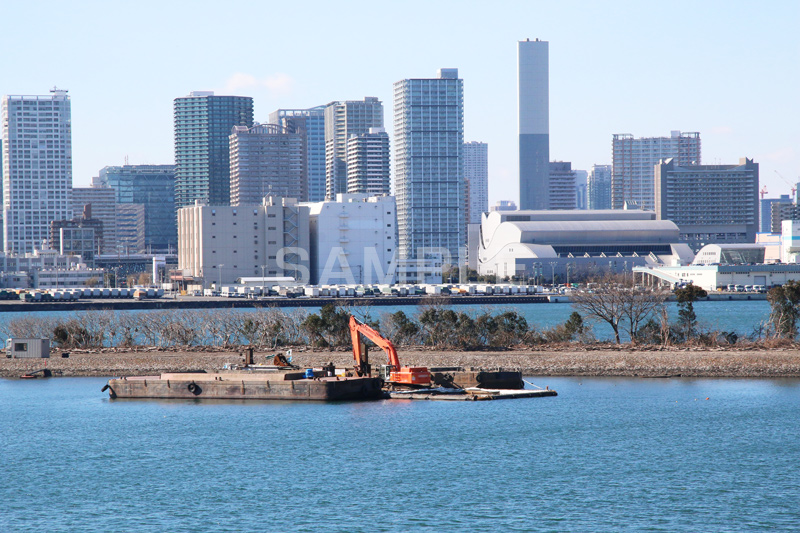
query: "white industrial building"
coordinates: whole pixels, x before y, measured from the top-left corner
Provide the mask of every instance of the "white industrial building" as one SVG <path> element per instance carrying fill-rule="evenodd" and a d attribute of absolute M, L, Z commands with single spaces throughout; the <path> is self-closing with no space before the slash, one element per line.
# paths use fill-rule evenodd
<path fill-rule="evenodd" d="M 320 285 L 337 284 L 394 284 L 396 277 L 396 267 L 395 258 L 397 238 L 397 221 L 395 199 L 391 196 L 369 196 L 365 194 L 340 194 L 336 194 L 336 200 L 305 204 L 309 209 L 311 273 L 311 283 Z"/>
<path fill-rule="evenodd" d="M 800 247 L 793 250 L 790 243 L 787 249 L 786 242 L 791 243 L 791 228 L 785 228 L 783 245 L 771 236 L 778 237 L 778 234 L 763 234 L 762 242 L 752 243 L 709 244 L 700 249 L 691 264 L 678 266 L 666 265 L 651 265 L 635 268 L 634 271 L 645 284 L 667 284 L 672 286 L 691 283 L 710 291 L 715 291 L 730 286 L 751 287 L 756 286 L 768 289 L 776 285 L 781 285 L 790 280 L 800 280 L 800 264 L 793 260 L 792 253 L 800 253 Z M 785 221 L 784 225 L 791 226 L 791 221 Z M 782 252 L 785 260 L 780 262 Z"/>
<path fill-rule="evenodd" d="M 208 287 L 213 283 L 220 285 L 234 283 L 238 277 L 264 277 L 287 276 L 307 282 L 309 273 L 309 207 L 298 204 L 294 199 L 266 197 L 259 206 L 209 206 L 198 200 L 194 206 L 181 208 L 178 212 L 179 251 L 178 268 L 195 279 L 202 278 L 204 287 Z"/>
<path fill-rule="evenodd" d="M 609 271 L 618 272 L 630 271 L 633 267 L 651 264 L 678 265 L 690 263 L 695 256 L 688 246 L 678 242 L 679 230 L 675 224 L 666 220 L 655 220 L 655 213 L 636 210 L 564 210 L 560 211 L 532 211 L 492 212 L 483 216 L 478 249 L 478 273 L 485 275 L 497 275 L 501 278 L 510 277 L 550 280 L 559 277 L 599 275 Z"/>

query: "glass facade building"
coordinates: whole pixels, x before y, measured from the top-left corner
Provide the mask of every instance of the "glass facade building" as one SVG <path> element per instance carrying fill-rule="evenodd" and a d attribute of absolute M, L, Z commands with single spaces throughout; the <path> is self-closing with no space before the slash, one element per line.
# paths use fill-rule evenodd
<path fill-rule="evenodd" d="M 324 114 L 325 106 L 323 105 L 307 109 L 279 109 L 269 114 L 269 123 L 282 126 L 292 133 L 302 133 L 305 137 L 307 188 L 308 200 L 312 202 L 324 201 L 325 197 L 326 184 L 325 135 L 325 118 Z"/>
<path fill-rule="evenodd" d="M 99 171 L 99 186 L 114 189 L 116 196 L 116 203 L 121 204 L 140 204 L 144 206 L 144 249 L 155 251 L 177 250 L 177 234 L 175 196 L 175 167 L 171 165 L 125 165 L 105 167 Z"/>
<path fill-rule="evenodd" d="M 463 157 L 463 80 L 459 78 L 457 69 L 440 69 L 438 78 L 427 79 L 406 79 L 394 83 L 395 172 L 395 190 L 397 199 L 399 259 L 423 259 L 420 255 L 433 255 L 428 250 L 445 249 L 450 254 L 450 264 L 456 264 L 466 243 L 465 218 L 465 191 Z"/>
<path fill-rule="evenodd" d="M 488 202 L 488 143 L 472 141 L 464 144 L 464 168 L 467 203 L 467 224 L 480 224 L 482 214 L 489 211 Z"/>
<path fill-rule="evenodd" d="M 214 205 L 228 205 L 230 201 L 230 180 L 229 137 L 234 126 L 253 127 L 253 101 L 251 97 L 231 96 L 215 96 L 213 92 L 195 91 L 186 97 L 176 98 L 174 103 L 175 167 L 175 202 L 177 207 L 192 205 L 199 199 Z"/>

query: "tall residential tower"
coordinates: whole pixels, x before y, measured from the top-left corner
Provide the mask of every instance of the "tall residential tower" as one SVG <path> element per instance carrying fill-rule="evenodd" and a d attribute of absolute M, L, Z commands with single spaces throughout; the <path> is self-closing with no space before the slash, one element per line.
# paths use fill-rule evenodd
<path fill-rule="evenodd" d="M 466 242 L 464 211 L 465 207 L 463 155 L 463 80 L 458 77 L 458 69 L 440 69 L 436 79 L 406 79 L 394 83 L 395 167 L 395 187 L 397 203 L 400 259 L 421 259 L 420 254 L 440 256 L 455 265 Z M 446 258 L 444 250 L 451 256 Z"/>
<path fill-rule="evenodd" d="M 231 96 L 216 96 L 210 91 L 195 91 L 186 97 L 176 98 L 174 102 L 175 170 L 175 207 L 193 205 L 195 200 L 202 200 L 214 205 L 227 205 L 230 201 L 229 137 L 234 126 L 253 127 L 253 101 L 251 97 Z"/>
<path fill-rule="evenodd" d="M 363 101 L 350 101 L 332 102 L 325 107 L 326 177 L 326 199 L 333 201 L 338 193 L 347 193 L 347 141 L 353 135 L 369 133 L 370 128 L 384 128 L 383 103 L 377 97 L 365 97 Z"/>
<path fill-rule="evenodd" d="M 251 128 L 236 126 L 230 136 L 231 178 L 231 206 L 260 205 L 266 195 L 305 201 L 307 197 L 306 186 L 304 134 L 290 132 L 284 127 L 274 124 L 256 125 Z"/>
<path fill-rule="evenodd" d="M 537 40 L 518 41 L 518 94 L 520 210 L 544 210 L 549 208 L 549 62 L 549 42 Z"/>
<path fill-rule="evenodd" d="M 370 128 L 369 133 L 353 134 L 347 140 L 347 152 L 346 156 L 347 172 L 347 194 L 390 195 L 390 160 L 389 137 L 383 128 Z"/>
<path fill-rule="evenodd" d="M 2 100 L 2 113 L 0 120 L 2 125 L 3 225 L 4 249 L 6 253 L 24 253 L 39 249 L 49 239 L 51 221 L 72 219 L 71 193 L 72 187 L 71 106 L 67 91 L 54 88 L 48 96 L 4 96 Z"/>
<path fill-rule="evenodd" d="M 684 133 L 672 130 L 670 137 L 635 138 L 630 134 L 613 134 L 612 194 L 612 209 L 622 209 L 627 205 L 646 210 L 655 210 L 655 165 L 662 159 L 673 158 L 676 165 L 681 167 L 701 164 L 701 147 L 700 134 L 696 132 Z"/>

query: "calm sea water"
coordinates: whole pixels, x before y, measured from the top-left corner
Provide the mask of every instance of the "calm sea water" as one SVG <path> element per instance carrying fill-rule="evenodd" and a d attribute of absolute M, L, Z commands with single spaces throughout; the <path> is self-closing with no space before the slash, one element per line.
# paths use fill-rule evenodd
<path fill-rule="evenodd" d="M 800 530 L 800 442 L 796 423 L 800 405 L 800 380 L 688 380 L 530 378 L 536 384 L 558 389 L 559 397 L 495 402 L 386 401 L 370 403 L 339 403 L 110 401 L 100 390 L 105 379 L 63 378 L 30 382 L 0 380 L 0 502 L 0 531 L 766 531 Z"/>
<path fill-rule="evenodd" d="M 769 318 L 769 302 L 762 300 L 754 301 L 705 301 L 695 303 L 695 309 L 700 327 L 708 330 L 731 331 L 741 336 L 750 335 L 757 327 Z M 570 303 L 548 303 L 546 304 L 522 304 L 514 305 L 502 304 L 480 305 L 456 305 L 451 307 L 459 312 L 477 313 L 486 310 L 495 313 L 507 310 L 514 310 L 522 314 L 529 322 L 540 330 L 563 324 L 574 310 Z M 382 315 L 402 311 L 411 316 L 416 315 L 421 309 L 417 306 L 377 306 L 369 304 L 369 299 L 365 299 L 364 304 L 354 308 L 353 312 L 363 317 L 364 313 L 368 313 L 374 318 L 378 318 Z M 23 316 L 58 316 L 66 318 L 82 312 L 59 312 L 18 313 L 0 313 L 0 334 L 5 333 L 8 322 Z M 613 336 L 611 329 L 603 323 L 594 323 L 593 331 L 599 340 L 612 340 Z M 676 303 L 668 303 L 667 307 L 670 321 L 677 322 L 678 312 Z M 301 312 L 313 313 L 319 312 L 319 308 L 310 307 L 297 310 Z M 146 313 L 152 311 L 119 311 L 131 313 Z M 250 309 L 239 309 L 240 312 L 247 313 Z M 285 309 L 290 312 L 295 309 Z"/>

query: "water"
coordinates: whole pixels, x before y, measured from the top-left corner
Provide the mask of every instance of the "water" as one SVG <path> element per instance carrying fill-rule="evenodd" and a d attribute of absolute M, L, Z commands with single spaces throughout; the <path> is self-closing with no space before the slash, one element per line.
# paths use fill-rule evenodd
<path fill-rule="evenodd" d="M 753 300 L 751 301 L 702 301 L 694 304 L 700 329 L 731 331 L 742 337 L 752 334 L 757 327 L 768 319 L 770 308 L 766 300 Z M 541 330 L 565 323 L 574 310 L 570 303 L 518 304 L 457 305 L 451 307 L 459 312 L 476 313 L 486 310 L 494 314 L 508 310 L 517 311 L 525 317 L 529 324 Z M 363 318 L 364 313 L 368 313 L 374 318 L 379 318 L 383 315 L 401 311 L 413 317 L 420 311 L 420 307 L 412 305 L 398 306 L 380 306 L 370 305 L 367 298 L 364 304 L 353 308 L 354 313 Z M 32 313 L 0 313 L 0 333 L 5 332 L 10 321 L 25 316 L 51 316 L 68 318 L 81 312 L 66 312 L 53 311 Z M 601 322 L 591 324 L 597 340 L 613 340 L 613 334 L 609 326 Z M 671 321 L 676 323 L 678 316 L 677 303 L 667 303 L 668 313 Z M 318 313 L 320 308 L 311 307 L 302 309 L 286 308 L 286 312 L 295 312 Z M 151 311 L 117 311 L 128 313 L 146 313 Z M 247 313 L 253 309 L 239 309 L 240 312 Z"/>
<path fill-rule="evenodd" d="M 0 380 L 0 502 L 0 531 L 689 531 L 797 530 L 800 526 L 797 419 L 800 408 L 800 380 L 621 379 L 531 378 L 532 382 L 559 390 L 559 397 L 495 402 L 411 402 L 339 403 L 110 401 L 99 390 L 106 380 L 90 378 L 63 378 L 31 382 Z"/>

